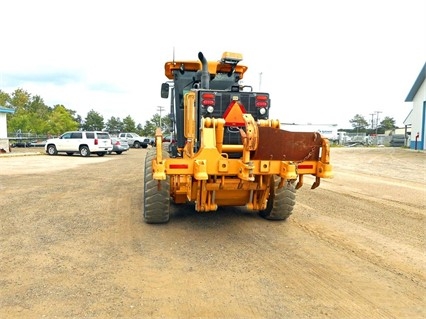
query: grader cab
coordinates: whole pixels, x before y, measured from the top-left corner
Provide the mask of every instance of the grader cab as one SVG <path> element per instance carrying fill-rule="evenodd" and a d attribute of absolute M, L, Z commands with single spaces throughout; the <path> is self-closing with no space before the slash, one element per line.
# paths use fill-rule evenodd
<path fill-rule="evenodd" d="M 178 204 L 193 205 L 196 212 L 211 212 L 225 206 L 242 206 L 266 219 L 273 220 L 285 220 L 290 216 L 296 202 L 296 190 L 304 184 L 303 175 L 314 175 L 313 189 L 319 186 L 321 178 L 332 178 L 329 141 L 318 133 L 306 132 L 291 132 L 280 129 L 280 121 L 269 119 L 271 100 L 269 94 L 264 92 L 254 92 L 252 87 L 240 85 L 247 67 L 238 63 L 243 59 L 241 54 L 225 52 L 219 61 L 207 61 L 201 51 L 198 55 L 199 60 L 191 61 L 173 61 L 165 63 L 165 75 L 170 80 L 162 84 L 161 93 L 162 98 L 170 98 L 170 114 L 172 121 L 172 129 L 175 142 L 167 145 L 163 141 L 162 129 L 157 127 L 155 148 L 149 149 L 145 161 L 144 192 L 144 220 L 148 223 L 164 223 L 170 221 L 170 203 Z"/>

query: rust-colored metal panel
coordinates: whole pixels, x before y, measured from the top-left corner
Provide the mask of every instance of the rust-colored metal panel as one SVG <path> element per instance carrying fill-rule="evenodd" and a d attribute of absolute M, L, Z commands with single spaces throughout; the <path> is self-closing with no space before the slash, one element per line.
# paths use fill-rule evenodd
<path fill-rule="evenodd" d="M 315 132 L 292 132 L 270 127 L 259 127 L 259 140 L 258 147 L 251 158 L 254 160 L 277 160 L 292 161 L 319 160 L 319 153 L 322 143 L 322 138 L 320 134 Z"/>

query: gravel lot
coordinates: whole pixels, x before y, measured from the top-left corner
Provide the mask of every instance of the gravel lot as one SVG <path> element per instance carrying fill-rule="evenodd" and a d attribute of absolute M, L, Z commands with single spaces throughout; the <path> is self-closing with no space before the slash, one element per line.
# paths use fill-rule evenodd
<path fill-rule="evenodd" d="M 195 213 L 190 205 L 174 210 L 168 225 L 149 225 L 142 222 L 143 166 L 146 149 L 132 149 L 121 155 L 84 158 L 77 156 L 47 156 L 39 149 L 13 149 L 11 155 L 27 152 L 42 152 L 31 156 L 0 156 L 0 318 L 288 318 L 426 318 L 426 265 L 425 246 L 426 153 L 396 148 L 333 148 L 331 153 L 335 178 L 321 181 L 321 187 L 310 190 L 311 177 L 305 177 L 305 185 L 297 192 L 297 202 L 292 216 L 285 222 L 267 221 L 241 208 L 220 209 L 213 213 Z"/>

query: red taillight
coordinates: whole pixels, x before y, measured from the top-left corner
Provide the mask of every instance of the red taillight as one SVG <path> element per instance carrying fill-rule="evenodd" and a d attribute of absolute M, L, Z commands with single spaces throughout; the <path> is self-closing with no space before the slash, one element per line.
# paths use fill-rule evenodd
<path fill-rule="evenodd" d="M 116 141 L 115 145 L 119 146 L 120 145 L 120 141 Z"/>
<path fill-rule="evenodd" d="M 203 99 L 214 99 L 215 97 L 216 96 L 212 93 L 203 93 L 202 96 Z"/>
<path fill-rule="evenodd" d="M 213 106 L 215 104 L 214 100 L 202 100 L 202 105 L 205 106 Z"/>
<path fill-rule="evenodd" d="M 255 106 L 258 107 L 264 107 L 262 108 L 268 107 L 268 96 L 264 95 L 257 95 L 256 97 Z"/>
<path fill-rule="evenodd" d="M 94 145 L 98 145 L 98 139 L 95 139 L 94 141 Z"/>
<path fill-rule="evenodd" d="M 215 104 L 215 94 L 211 93 L 202 93 L 201 96 L 201 105 L 204 106 L 214 106 Z"/>

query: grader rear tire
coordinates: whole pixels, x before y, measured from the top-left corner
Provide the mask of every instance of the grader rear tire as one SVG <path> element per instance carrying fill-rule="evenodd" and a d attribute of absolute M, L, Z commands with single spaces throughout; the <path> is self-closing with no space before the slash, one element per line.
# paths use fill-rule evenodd
<path fill-rule="evenodd" d="M 151 224 L 168 223 L 170 216 L 170 189 L 169 178 L 161 182 L 161 189 L 158 191 L 158 181 L 153 179 L 152 162 L 156 155 L 156 149 L 152 148 L 147 153 L 145 160 L 144 183 L 144 210 L 143 215 L 146 223 Z M 168 157 L 168 152 L 163 152 L 164 158 Z"/>
<path fill-rule="evenodd" d="M 281 189 L 276 189 L 277 182 L 273 179 L 271 179 L 271 190 L 266 209 L 259 212 L 260 216 L 268 220 L 286 220 L 292 213 L 295 204 L 296 192 L 294 183 L 286 183 Z"/>

